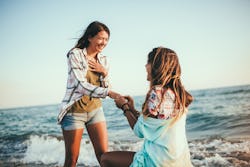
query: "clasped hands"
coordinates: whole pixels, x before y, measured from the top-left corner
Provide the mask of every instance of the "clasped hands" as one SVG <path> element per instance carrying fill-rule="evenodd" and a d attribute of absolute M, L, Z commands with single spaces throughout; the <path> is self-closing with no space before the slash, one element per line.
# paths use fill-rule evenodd
<path fill-rule="evenodd" d="M 134 101 L 132 97 L 130 96 L 123 96 L 119 94 L 112 91 L 109 92 L 109 98 L 110 96 L 113 100 L 114 98 L 115 105 L 116 103 L 116 106 L 124 111 L 125 110 L 132 110 L 132 112 L 135 108 L 134 107 Z"/>

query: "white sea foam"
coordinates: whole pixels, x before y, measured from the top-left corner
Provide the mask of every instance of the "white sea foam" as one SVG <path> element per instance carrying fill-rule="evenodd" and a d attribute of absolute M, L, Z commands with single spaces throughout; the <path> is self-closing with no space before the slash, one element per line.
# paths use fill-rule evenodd
<path fill-rule="evenodd" d="M 235 152 L 242 152 L 246 154 L 250 154 L 250 141 L 246 140 L 239 141 L 233 141 L 222 139 L 214 139 L 212 140 L 206 140 L 192 141 L 189 145 L 191 153 L 192 161 L 194 165 L 194 166 L 203 167 L 208 167 L 212 166 L 215 167 L 219 167 L 223 166 L 227 167 L 236 166 L 227 160 L 233 159 L 237 158 L 238 163 L 247 164 L 249 163 L 234 156 Z"/>
<path fill-rule="evenodd" d="M 32 135 L 27 142 L 27 149 L 25 153 L 23 160 L 22 158 L 22 163 L 26 163 L 43 164 L 47 165 L 50 164 L 55 164 L 61 166 L 62 166 L 64 162 L 65 154 L 64 141 L 54 137 L 48 136 L 42 136 Z M 83 164 L 86 166 L 98 166 L 98 163 L 96 159 L 93 147 L 91 143 L 88 139 L 83 138 L 81 142 L 80 150 L 80 154 L 78 160 L 78 164 Z M 133 151 L 137 151 L 141 148 L 142 141 L 130 143 L 127 142 L 111 141 L 109 143 L 109 150 L 112 151 L 125 150 Z"/>
<path fill-rule="evenodd" d="M 23 159 L 23 163 L 47 164 L 57 164 L 61 166 L 64 162 L 65 154 L 64 141 L 58 139 L 54 137 L 46 136 L 31 136 L 29 141 L 28 142 L 27 150 Z M 81 143 L 80 154 L 78 160 L 78 164 L 83 164 L 87 166 L 97 166 L 98 163 L 95 157 L 92 144 L 87 141 L 84 138 Z"/>
<path fill-rule="evenodd" d="M 224 166 L 231 167 L 231 165 L 226 159 L 222 157 L 218 154 L 213 155 L 215 156 L 205 158 L 206 166 Z"/>

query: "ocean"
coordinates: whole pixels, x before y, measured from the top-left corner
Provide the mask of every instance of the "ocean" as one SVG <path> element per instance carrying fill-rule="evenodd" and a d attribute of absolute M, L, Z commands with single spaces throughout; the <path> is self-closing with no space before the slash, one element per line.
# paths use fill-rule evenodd
<path fill-rule="evenodd" d="M 250 167 L 250 85 L 238 86 L 190 91 L 195 99 L 189 108 L 186 128 L 192 163 L 196 167 Z M 31 167 L 45 167 L 62 166 L 64 161 L 64 143 L 60 126 L 56 122 L 58 111 L 58 104 L 52 105 L 25 107 L 5 109 L 0 109 L 0 167 L 8 166 Z M 107 123 L 109 139 L 109 150 L 124 150 L 137 151 L 142 147 L 143 140 L 138 138 L 134 135 L 121 111 L 117 109 L 114 103 L 111 99 L 103 99 L 103 105 Z M 85 130 L 83 135 L 78 162 L 78 167 L 96 167 L 98 164 L 94 154 L 93 147 Z M 139 111 L 144 100 L 145 96 L 135 96 L 136 107 Z"/>

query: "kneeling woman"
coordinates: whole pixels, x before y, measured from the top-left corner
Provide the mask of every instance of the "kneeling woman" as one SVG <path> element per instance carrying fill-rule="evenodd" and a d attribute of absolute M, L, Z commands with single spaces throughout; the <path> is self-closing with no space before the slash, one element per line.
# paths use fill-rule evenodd
<path fill-rule="evenodd" d="M 148 55 L 148 60 L 146 65 L 146 69 L 148 74 L 147 79 L 150 83 L 150 88 L 147 94 L 142 110 L 141 114 L 135 110 L 133 99 L 129 96 L 122 97 L 115 100 L 117 106 L 123 110 L 125 115 L 126 116 L 131 127 L 136 135 L 141 138 L 144 138 L 144 142 L 141 150 L 136 153 L 125 151 L 120 151 L 108 152 L 102 155 L 101 160 L 102 167 L 121 167 L 125 166 L 136 167 L 184 167 L 188 167 L 192 166 L 190 159 L 190 153 L 187 141 L 185 128 L 186 120 L 187 108 L 194 98 L 185 90 L 180 80 L 181 70 L 177 55 L 173 50 L 166 48 L 160 47 L 158 48 L 154 48 Z"/>

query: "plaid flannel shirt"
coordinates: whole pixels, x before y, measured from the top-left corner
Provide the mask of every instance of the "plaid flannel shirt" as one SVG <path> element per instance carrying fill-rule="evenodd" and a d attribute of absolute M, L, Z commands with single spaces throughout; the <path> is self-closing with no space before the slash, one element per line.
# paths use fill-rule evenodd
<path fill-rule="evenodd" d="M 108 80 L 108 74 L 105 78 L 101 75 L 100 77 L 101 87 L 96 86 L 91 84 L 92 83 L 87 82 L 86 76 L 88 68 L 88 63 L 86 57 L 87 53 L 86 48 L 82 49 L 77 48 L 73 48 L 67 55 L 68 68 L 68 72 L 67 87 L 65 95 L 61 104 L 59 108 L 60 108 L 60 112 L 58 116 L 58 122 L 59 124 L 67 112 L 76 101 L 80 100 L 83 95 L 88 95 L 92 97 L 100 98 L 104 98 L 109 95 L 108 94 L 109 81 Z M 105 67 L 108 72 L 109 68 L 109 67 L 106 56 L 101 55 L 103 54 L 98 54 L 97 56 L 98 62 Z"/>

